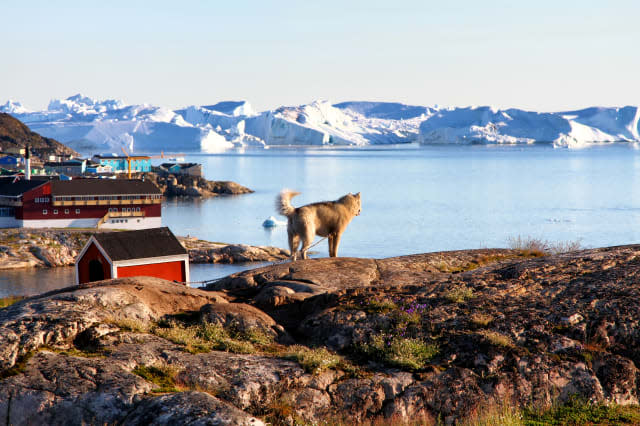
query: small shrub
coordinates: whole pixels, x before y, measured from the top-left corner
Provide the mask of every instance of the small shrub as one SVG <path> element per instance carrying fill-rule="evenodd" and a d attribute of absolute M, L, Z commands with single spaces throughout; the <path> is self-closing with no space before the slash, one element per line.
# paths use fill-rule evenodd
<path fill-rule="evenodd" d="M 26 298 L 23 296 L 7 296 L 9 297 L 0 298 L 0 309 L 3 308 L 7 307 L 11 305 L 24 299 Z"/>
<path fill-rule="evenodd" d="M 438 347 L 434 344 L 426 344 L 423 340 L 415 338 L 408 338 L 384 335 L 376 335 L 371 338 L 369 343 L 360 346 L 359 351 L 377 360 L 392 366 L 410 370 L 417 370 L 423 368 L 429 360 L 438 353 Z"/>
<path fill-rule="evenodd" d="M 152 366 L 138 365 L 133 371 L 133 373 L 158 386 L 158 388 L 152 389 L 152 392 L 157 393 L 179 392 L 180 390 L 176 383 L 175 378 L 179 371 L 175 368 L 167 365 Z"/>
<path fill-rule="evenodd" d="M 510 348 L 515 346 L 511 338 L 505 335 L 495 331 L 489 330 L 482 330 L 479 334 L 485 338 L 488 342 L 495 346 L 505 347 L 506 348 Z"/>
<path fill-rule="evenodd" d="M 453 288 L 448 291 L 445 295 L 446 299 L 453 303 L 462 303 L 469 299 L 473 298 L 473 289 L 467 287 L 463 285 L 461 285 Z"/>
<path fill-rule="evenodd" d="M 489 325 L 494 319 L 493 315 L 482 313 L 475 313 L 471 315 L 470 320 L 473 325 L 477 327 L 485 327 Z"/>
<path fill-rule="evenodd" d="M 303 346 L 295 345 L 289 348 L 289 350 L 284 356 L 284 358 L 296 361 L 310 374 L 317 374 L 328 369 L 335 369 L 343 364 L 344 362 L 342 357 L 329 351 L 325 348 L 319 348 L 311 349 Z"/>

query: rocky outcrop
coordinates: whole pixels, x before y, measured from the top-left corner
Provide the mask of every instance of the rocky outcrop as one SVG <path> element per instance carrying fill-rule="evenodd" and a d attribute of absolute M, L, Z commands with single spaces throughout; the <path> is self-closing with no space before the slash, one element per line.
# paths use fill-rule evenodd
<path fill-rule="evenodd" d="M 68 229 L 0 229 L 0 270 L 21 268 L 70 266 L 74 265 L 76 257 L 94 232 L 112 232 L 112 230 L 106 230 L 97 229 L 92 231 Z M 274 247 L 264 246 L 252 246 L 241 244 L 234 244 L 214 243 L 190 237 L 177 237 L 189 253 L 191 263 L 223 263 L 256 262 L 273 262 L 289 258 L 288 251 Z"/>
<path fill-rule="evenodd" d="M 210 197 L 220 195 L 235 195 L 251 193 L 254 191 L 237 183 L 229 181 L 211 181 L 199 176 L 168 174 L 144 173 L 142 178 L 152 180 L 160 189 L 165 197 Z"/>
<path fill-rule="evenodd" d="M 244 262 L 274 262 L 290 258 L 289 251 L 275 247 L 267 246 L 253 246 L 242 244 L 234 244 L 214 243 L 198 239 L 194 237 L 178 237 L 181 243 L 189 251 L 190 262 L 195 263 L 221 263 L 228 264 Z"/>
<path fill-rule="evenodd" d="M 324 258 L 279 264 L 233 275 L 210 285 L 206 291 L 178 286 L 162 280 L 138 277 L 99 282 L 26 299 L 0 311 L 0 420 L 13 424 L 112 423 L 282 424 L 373 421 L 434 423 L 436 418 L 449 425 L 491 404 L 545 407 L 576 395 L 591 400 L 629 404 L 638 402 L 639 304 L 640 246 L 623 246 L 532 258 L 528 254 L 509 250 L 480 250 L 425 254 L 385 259 Z M 160 382 L 144 371 L 154 371 L 169 382 Z"/>

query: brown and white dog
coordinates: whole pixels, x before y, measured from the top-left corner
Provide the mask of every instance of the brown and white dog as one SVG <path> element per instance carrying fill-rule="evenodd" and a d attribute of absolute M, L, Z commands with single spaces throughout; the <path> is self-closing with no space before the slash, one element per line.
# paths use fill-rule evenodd
<path fill-rule="evenodd" d="M 280 192 L 276 200 L 276 210 L 282 215 L 288 217 L 288 224 L 287 229 L 289 246 L 293 262 L 297 259 L 297 251 L 301 239 L 302 241 L 301 254 L 303 259 L 307 259 L 307 251 L 312 243 L 315 235 L 329 238 L 329 257 L 337 257 L 339 244 L 341 236 L 352 219 L 361 213 L 361 200 L 360 193 L 354 194 L 348 194 L 335 201 L 318 202 L 295 208 L 291 205 L 291 199 L 301 193 L 285 189 Z"/>

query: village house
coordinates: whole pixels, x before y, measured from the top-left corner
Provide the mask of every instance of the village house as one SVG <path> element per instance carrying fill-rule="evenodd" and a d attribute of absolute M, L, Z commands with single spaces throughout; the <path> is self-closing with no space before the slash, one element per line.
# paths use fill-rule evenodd
<path fill-rule="evenodd" d="M 181 175 L 198 176 L 202 176 L 202 165 L 197 163 L 164 163 L 160 166 L 163 172 L 172 174 Z"/>
<path fill-rule="evenodd" d="M 45 172 L 49 174 L 63 174 L 69 176 L 82 176 L 86 170 L 87 160 L 74 159 L 70 160 L 61 162 L 44 162 L 44 168 Z"/>
<path fill-rule="evenodd" d="M 41 228 L 46 227 L 89 227 L 131 229 L 141 229 L 161 226 L 161 211 L 162 193 L 152 182 L 132 179 L 83 179 L 63 180 L 40 177 L 31 179 L 16 177 L 0 177 L 0 228 L 15 227 Z"/>
<path fill-rule="evenodd" d="M 77 257 L 75 263 L 77 284 L 113 278 L 118 278 L 134 276 L 150 276 L 185 283 L 189 281 L 189 258 L 188 253 L 171 231 L 166 227 L 149 229 L 117 232 L 96 233 L 91 237 Z"/>
<path fill-rule="evenodd" d="M 10 155 L 0 156 L 0 166 L 6 168 L 16 168 L 23 165 L 24 164 L 24 160 L 22 157 Z"/>
<path fill-rule="evenodd" d="M 151 172 L 151 156 L 129 156 L 118 155 L 114 153 L 110 154 L 101 154 L 95 155 L 91 158 L 94 162 L 104 166 L 110 166 L 114 173 L 125 173 L 129 171 L 129 161 L 131 164 L 131 172 Z"/>

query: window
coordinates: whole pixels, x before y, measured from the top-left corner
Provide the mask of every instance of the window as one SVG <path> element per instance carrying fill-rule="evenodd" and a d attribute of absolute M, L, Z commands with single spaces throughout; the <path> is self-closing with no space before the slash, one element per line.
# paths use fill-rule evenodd
<path fill-rule="evenodd" d="M 139 212 L 141 210 L 140 207 L 137 207 L 136 210 L 137 211 Z"/>
<path fill-rule="evenodd" d="M 54 215 L 57 215 L 58 214 L 58 210 L 56 209 L 54 209 L 53 212 Z"/>
<path fill-rule="evenodd" d="M 78 214 L 80 213 L 80 209 L 75 209 L 75 213 Z"/>
<path fill-rule="evenodd" d="M 65 214 L 69 214 L 69 209 L 65 209 L 64 212 Z"/>
<path fill-rule="evenodd" d="M 43 215 L 47 215 L 48 213 L 47 209 L 43 209 L 42 212 Z"/>

